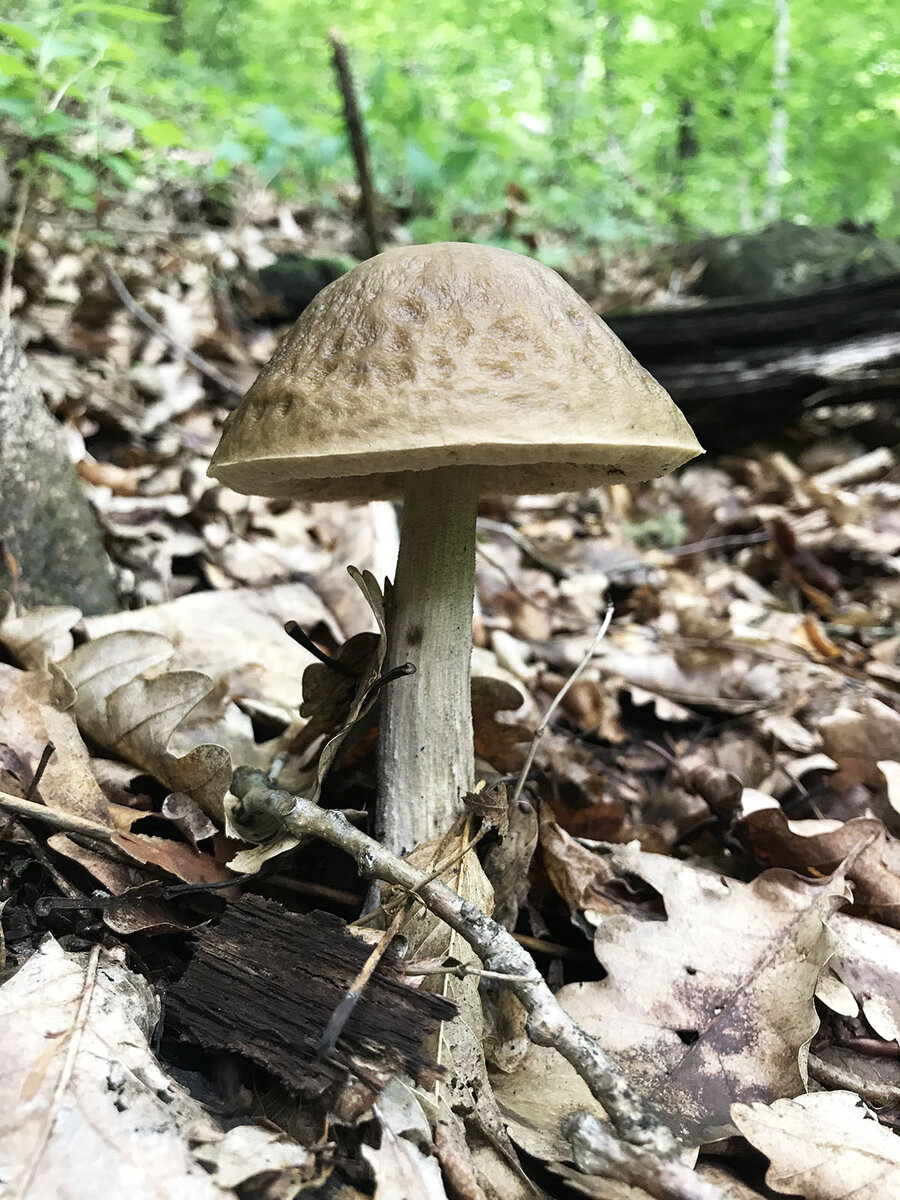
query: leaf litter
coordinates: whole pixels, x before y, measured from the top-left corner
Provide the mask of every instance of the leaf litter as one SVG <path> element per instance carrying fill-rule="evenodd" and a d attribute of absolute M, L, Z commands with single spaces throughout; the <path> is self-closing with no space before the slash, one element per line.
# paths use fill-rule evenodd
<path fill-rule="evenodd" d="M 742 450 L 649 485 L 485 505 L 480 523 L 473 702 L 479 768 L 489 784 L 517 776 L 535 726 L 590 645 L 608 600 L 616 606 L 611 630 L 560 705 L 505 836 L 490 832 L 479 846 L 493 890 L 470 849 L 451 870 L 453 885 L 515 929 L 561 997 L 700 1154 L 698 1169 L 727 1195 L 760 1196 L 759 1153 L 769 1159 L 767 1186 L 779 1194 L 886 1196 L 900 1190 L 897 1154 L 900 961 L 897 945 L 900 742 L 900 536 L 896 450 L 871 443 L 867 412 L 849 405 L 805 417 L 786 446 Z M 229 785 L 235 765 L 327 804 L 360 811 L 371 802 L 376 689 L 384 652 L 381 589 L 397 548 L 393 507 L 291 504 L 232 495 L 204 475 L 230 398 L 122 309 L 85 238 L 45 222 L 22 245 L 30 281 L 18 314 L 42 388 L 105 530 L 123 610 L 85 619 L 71 607 L 22 612 L 6 600 L 0 625 L 0 792 L 94 823 L 108 840 L 45 830 L 4 810 L 3 926 L 9 977 L 0 994 L 10 1004 L 18 987 L 49 1029 L 75 1029 L 87 967 L 41 935 L 97 939 L 97 915 L 125 947 L 151 932 L 158 948 L 216 913 L 172 898 L 179 885 L 232 884 L 243 869 L 286 904 L 324 904 L 282 884 L 352 889 L 353 877 L 289 838 L 271 843 L 236 825 Z M 603 1112 L 557 1053 L 528 1042 L 522 1014 L 496 981 L 423 974 L 418 981 L 453 995 L 461 1009 L 438 1048 L 447 1076 L 431 1091 L 388 1083 L 368 1116 L 338 1127 L 323 1158 L 323 1114 L 349 1110 L 353 1081 L 313 1112 L 287 1118 L 283 1091 L 241 1071 L 266 1102 L 255 1114 L 288 1132 L 275 1142 L 259 1125 L 238 1125 L 288 1193 L 301 1175 L 312 1195 L 326 1175 L 377 1195 L 532 1195 L 538 1159 L 571 1194 L 632 1196 L 637 1190 L 578 1171 L 564 1129 L 575 1111 Z M 285 249 L 331 249 L 323 218 L 292 225 L 270 209 L 261 226 L 183 236 L 168 228 L 120 236 L 114 262 L 127 287 L 183 348 L 199 350 L 242 390 L 275 346 L 278 333 L 242 313 L 243 281 Z M 226 1195 L 245 1180 L 222 1140 L 186 1137 L 177 1120 L 160 1124 L 183 1184 Z M 411 964 L 477 967 L 458 942 L 419 909 L 404 932 Z M 28 1095 L 60 1088 L 58 1054 L 21 1043 Z M 107 1086 L 109 1061 L 81 1047 L 64 1088 Z M 157 1004 L 139 973 L 127 985 L 144 997 L 143 1077 L 162 1070 L 146 1042 Z M 72 971 L 63 1017 L 29 978 Z M 330 669 L 282 632 L 294 620 L 324 655 L 350 666 L 353 676 Z M 137 1127 L 119 1112 L 109 1145 L 119 1148 Z M 36 1169 L 56 1171 L 54 1124 Z M 214 300 L 214 280 L 228 279 L 230 316 Z M 92 1001 L 84 1026 L 114 1017 Z M 95 980 L 117 970 L 102 951 Z M 108 1045 L 121 1037 L 114 1023 L 97 1031 Z M 47 743 L 55 747 L 35 783 Z"/>

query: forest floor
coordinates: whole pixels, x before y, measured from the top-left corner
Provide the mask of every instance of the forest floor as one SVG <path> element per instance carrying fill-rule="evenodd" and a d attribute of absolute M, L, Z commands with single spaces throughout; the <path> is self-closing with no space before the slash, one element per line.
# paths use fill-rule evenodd
<path fill-rule="evenodd" d="M 273 860 L 225 832 L 232 767 L 286 761 L 278 784 L 350 811 L 372 808 L 373 722 L 356 726 L 324 782 L 300 707 L 327 737 L 352 723 L 315 693 L 312 655 L 283 631 L 293 620 L 327 657 L 373 623 L 371 602 L 346 574 L 349 564 L 381 581 L 394 570 L 398 523 L 393 505 L 295 504 L 235 495 L 205 474 L 223 422 L 285 331 L 266 317 L 255 274 L 279 253 L 347 254 L 356 234 L 344 218 L 263 206 L 235 228 L 119 229 L 115 245 L 47 216 L 27 226 L 18 250 L 16 319 L 37 377 L 103 528 L 122 602 L 120 612 L 85 617 L 73 607 L 5 613 L 0 629 L 0 794 L 44 804 L 54 821 L 7 815 L 0 857 L 4 965 L 2 1111 L 22 1114 L 0 1152 L 0 1178 L 17 1180 L 18 1195 L 45 1196 L 73 1169 L 139 1179 L 134 1195 L 410 1197 L 580 1195 L 626 1200 L 664 1194 L 645 1175 L 597 1174 L 566 1133 L 573 1112 L 603 1113 L 583 1081 L 554 1049 L 528 1041 L 522 1006 L 494 980 L 426 973 L 440 963 L 473 965 L 457 935 L 415 913 L 400 926 L 424 974 L 390 979 L 420 1037 L 413 1049 L 386 1032 L 385 997 L 362 995 L 359 1028 L 325 1068 L 314 1051 L 353 968 L 340 921 L 313 929 L 301 914 L 324 909 L 352 921 L 365 894 L 350 858 L 305 841 Z M 489 784 L 518 778 L 538 723 L 568 679 L 504 838 L 491 832 L 443 875 L 516 934 L 568 1012 L 599 1042 L 684 1145 L 700 1152 L 697 1172 L 719 1196 L 890 1197 L 900 1187 L 900 589 L 900 477 L 896 448 L 858 442 L 850 405 L 834 423 L 787 428 L 777 445 L 743 447 L 651 484 L 482 504 L 479 526 L 473 700 L 480 771 Z M 596 309 L 665 303 L 673 288 L 647 255 L 587 267 L 580 281 Z M 303 1012 L 290 1010 L 291 977 L 253 956 L 280 921 L 318 991 Z M 406 996 L 414 984 L 459 1006 L 438 1036 L 436 1011 Z M 163 330 L 154 330 L 116 291 L 116 279 Z"/>

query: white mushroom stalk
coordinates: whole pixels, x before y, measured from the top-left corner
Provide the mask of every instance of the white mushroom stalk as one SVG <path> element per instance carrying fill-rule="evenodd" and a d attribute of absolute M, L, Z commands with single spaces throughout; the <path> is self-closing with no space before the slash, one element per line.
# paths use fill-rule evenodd
<path fill-rule="evenodd" d="M 395 680 L 383 690 L 379 737 L 377 837 L 395 851 L 404 852 L 445 832 L 461 809 L 461 796 L 474 786 L 474 757 L 470 673 L 475 561 L 476 512 L 481 469 L 449 467 L 410 474 L 406 489 L 399 555 L 389 611 L 387 668 L 411 661 L 416 667 L 416 674 Z"/>

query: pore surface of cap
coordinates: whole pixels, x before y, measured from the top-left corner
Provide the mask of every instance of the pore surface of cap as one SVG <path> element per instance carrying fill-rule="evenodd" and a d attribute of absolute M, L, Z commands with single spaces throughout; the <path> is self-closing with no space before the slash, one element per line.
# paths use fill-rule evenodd
<path fill-rule="evenodd" d="M 576 490 L 603 482 L 655 478 L 701 452 L 689 425 L 663 388 L 646 372 L 594 311 L 558 274 L 529 258 L 502 249 L 462 243 L 395 248 L 366 261 L 324 289 L 305 310 L 226 424 L 209 473 L 237 491 L 263 495 L 322 499 L 402 496 L 407 473 L 455 465 L 482 468 L 482 490 L 489 494 Z"/>

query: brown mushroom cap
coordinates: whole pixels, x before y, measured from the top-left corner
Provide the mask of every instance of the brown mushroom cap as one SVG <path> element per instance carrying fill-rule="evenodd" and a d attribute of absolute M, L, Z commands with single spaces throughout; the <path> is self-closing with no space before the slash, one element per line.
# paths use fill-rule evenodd
<path fill-rule="evenodd" d="M 209 473 L 237 491 L 262 495 L 320 499 L 401 497 L 406 473 L 453 465 L 482 466 L 485 494 L 515 494 L 577 490 L 604 482 L 653 479 L 702 452 L 687 422 L 663 388 L 644 370 L 607 326 L 556 272 L 523 255 L 475 244 L 445 243 L 392 249 L 366 261 L 324 289 L 305 310 L 227 423 Z"/>

